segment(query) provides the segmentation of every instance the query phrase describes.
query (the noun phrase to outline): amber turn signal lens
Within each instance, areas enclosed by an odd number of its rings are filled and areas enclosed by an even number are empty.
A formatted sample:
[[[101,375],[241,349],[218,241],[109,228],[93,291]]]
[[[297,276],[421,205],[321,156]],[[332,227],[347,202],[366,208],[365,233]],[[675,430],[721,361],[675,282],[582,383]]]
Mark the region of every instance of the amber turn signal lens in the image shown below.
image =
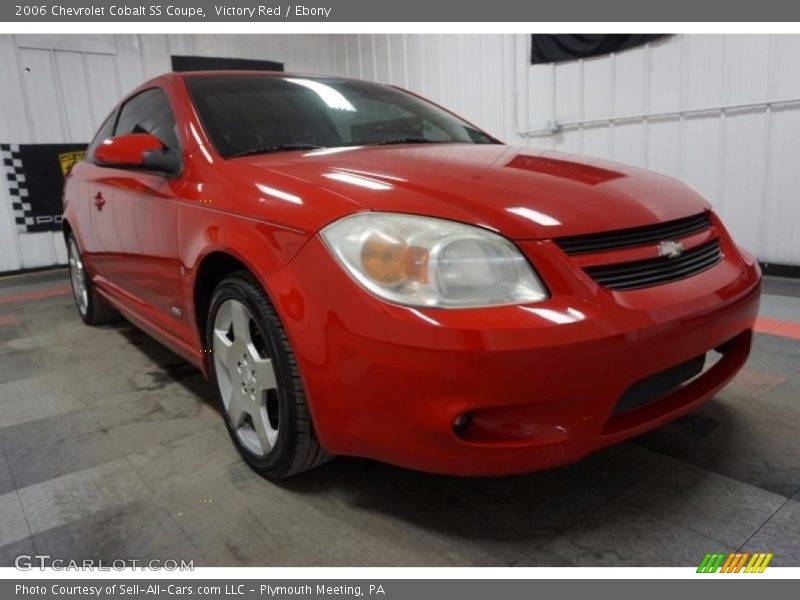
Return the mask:
[[[361,262],[366,274],[376,282],[387,285],[397,284],[405,280],[410,280],[422,283],[427,283],[427,273],[428,251],[422,247],[409,246],[401,241],[374,234],[368,237],[364,242],[361,249]]]
[[[428,282],[428,263],[429,253],[427,249],[417,246],[412,246],[407,248],[405,261],[406,265],[406,277],[416,282],[424,284]]]

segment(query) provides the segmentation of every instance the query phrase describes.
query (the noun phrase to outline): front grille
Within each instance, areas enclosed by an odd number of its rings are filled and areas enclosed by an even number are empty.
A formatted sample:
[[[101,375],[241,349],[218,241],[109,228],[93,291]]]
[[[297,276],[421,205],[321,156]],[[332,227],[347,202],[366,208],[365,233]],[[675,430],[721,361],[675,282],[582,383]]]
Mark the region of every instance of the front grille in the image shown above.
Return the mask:
[[[657,224],[620,230],[559,238],[554,241],[567,255],[574,255],[639,246],[671,239],[678,239],[708,229],[711,225],[708,211],[694,216]]]
[[[678,258],[661,257],[637,261],[590,267],[585,268],[586,273],[600,285],[612,290],[629,290],[658,285],[687,278],[710,268],[720,262],[722,256],[719,241],[716,239],[686,251]]]

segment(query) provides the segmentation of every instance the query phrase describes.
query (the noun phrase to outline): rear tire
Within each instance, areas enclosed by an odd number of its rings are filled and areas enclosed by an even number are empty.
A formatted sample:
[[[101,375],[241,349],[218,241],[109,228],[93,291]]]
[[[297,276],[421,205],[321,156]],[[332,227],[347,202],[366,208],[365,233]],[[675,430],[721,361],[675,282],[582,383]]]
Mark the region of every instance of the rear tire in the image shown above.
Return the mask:
[[[82,320],[88,325],[95,326],[109,323],[119,320],[120,314],[114,309],[103,299],[98,295],[90,278],[85,270],[83,261],[74,236],[71,232],[67,238],[68,260],[72,290],[78,312]]]
[[[322,448],[317,439],[294,355],[284,329],[272,304],[260,286],[247,271],[239,271],[225,278],[212,294],[206,326],[206,346],[210,352],[209,367],[211,381],[216,391],[229,433],[238,451],[251,468],[269,478],[276,479],[288,477],[323,464],[334,458]]]

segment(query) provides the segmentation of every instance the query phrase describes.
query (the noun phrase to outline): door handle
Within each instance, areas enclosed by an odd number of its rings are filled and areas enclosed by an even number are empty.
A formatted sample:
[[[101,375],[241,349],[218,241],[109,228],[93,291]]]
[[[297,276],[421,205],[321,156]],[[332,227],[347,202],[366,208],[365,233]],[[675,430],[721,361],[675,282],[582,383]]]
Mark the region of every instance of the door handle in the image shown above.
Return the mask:
[[[94,197],[94,203],[95,207],[99,210],[103,210],[102,209],[106,202],[101,192],[97,192],[97,193]]]

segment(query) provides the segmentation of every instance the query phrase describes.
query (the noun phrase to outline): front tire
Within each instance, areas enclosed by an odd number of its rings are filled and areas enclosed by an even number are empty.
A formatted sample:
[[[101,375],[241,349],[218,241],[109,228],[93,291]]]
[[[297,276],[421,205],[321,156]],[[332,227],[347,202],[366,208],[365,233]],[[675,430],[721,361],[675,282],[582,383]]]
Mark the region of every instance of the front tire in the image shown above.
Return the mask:
[[[120,314],[98,295],[90,278],[85,270],[83,261],[74,236],[71,232],[67,238],[68,261],[70,274],[70,280],[76,307],[81,318],[86,324],[94,326],[114,322],[120,318]]]
[[[332,458],[320,445],[315,433],[295,359],[282,325],[271,303],[262,289],[249,273],[242,271],[230,275],[219,284],[212,296],[206,326],[206,347],[210,350],[209,367],[212,383],[216,390],[229,433],[241,456],[256,471],[272,479],[284,478],[321,465]]]

